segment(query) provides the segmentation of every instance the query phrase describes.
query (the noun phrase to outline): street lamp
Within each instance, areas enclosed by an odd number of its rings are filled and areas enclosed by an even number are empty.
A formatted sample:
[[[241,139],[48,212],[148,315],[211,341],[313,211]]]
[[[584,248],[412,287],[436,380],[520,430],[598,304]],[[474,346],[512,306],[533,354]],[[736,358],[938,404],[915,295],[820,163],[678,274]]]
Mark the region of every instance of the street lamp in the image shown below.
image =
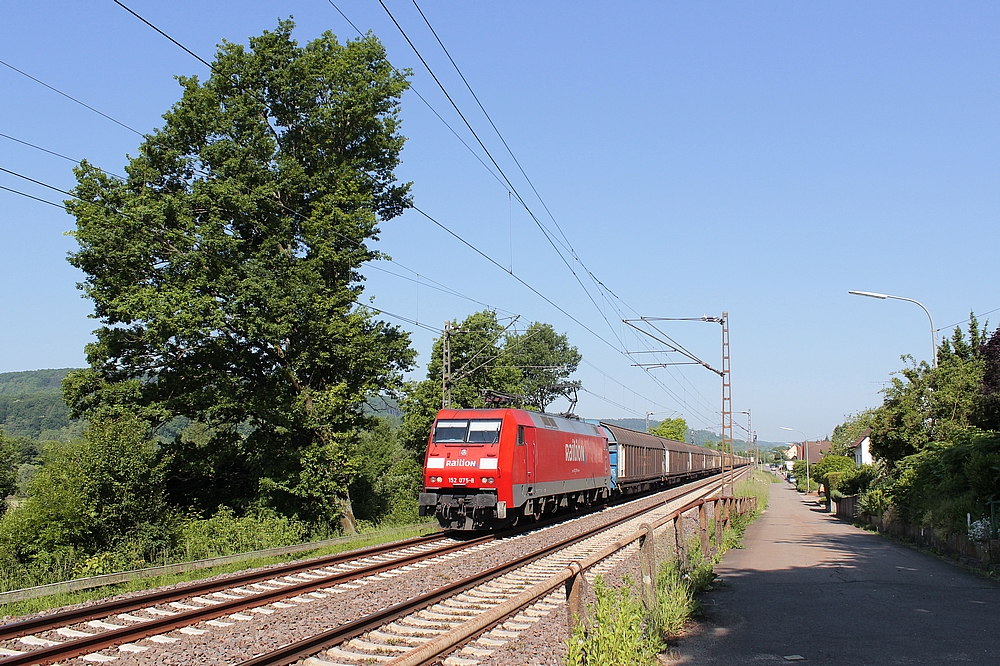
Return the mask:
[[[881,300],[890,299],[905,301],[916,304],[922,308],[929,318],[932,338],[932,354],[931,359],[933,368],[937,368],[937,355],[936,332],[931,314],[923,304],[916,300],[909,298],[879,293],[873,292],[851,290],[848,294],[879,299]]]
[[[808,443],[806,434],[800,430],[787,427],[779,427],[783,430],[797,432],[803,435],[803,448],[805,453],[806,469],[806,493],[808,496],[811,481],[809,469],[810,465],[809,460]]]

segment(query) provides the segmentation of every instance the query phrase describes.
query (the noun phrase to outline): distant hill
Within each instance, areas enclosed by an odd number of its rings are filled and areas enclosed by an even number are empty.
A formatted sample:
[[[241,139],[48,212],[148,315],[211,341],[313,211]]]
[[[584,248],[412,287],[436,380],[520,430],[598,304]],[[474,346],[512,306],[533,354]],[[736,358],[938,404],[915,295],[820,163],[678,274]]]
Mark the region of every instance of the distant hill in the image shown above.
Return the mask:
[[[21,396],[42,393],[61,393],[61,382],[72,368],[64,368],[62,369],[48,369],[19,372],[0,373],[0,397],[7,396]]]
[[[80,435],[83,423],[69,419],[69,409],[62,400],[61,381],[73,368],[64,368],[20,372],[0,373],[0,426],[9,436],[45,440],[68,440]],[[403,417],[396,401],[390,397],[380,396],[369,401],[365,408],[367,414],[397,419]],[[187,419],[179,417],[162,428],[161,438],[170,439],[191,422]]]
[[[69,419],[69,410],[62,398],[60,383],[71,368],[0,373],[0,426],[9,436],[49,440],[64,440],[78,436],[82,429],[82,425]]]

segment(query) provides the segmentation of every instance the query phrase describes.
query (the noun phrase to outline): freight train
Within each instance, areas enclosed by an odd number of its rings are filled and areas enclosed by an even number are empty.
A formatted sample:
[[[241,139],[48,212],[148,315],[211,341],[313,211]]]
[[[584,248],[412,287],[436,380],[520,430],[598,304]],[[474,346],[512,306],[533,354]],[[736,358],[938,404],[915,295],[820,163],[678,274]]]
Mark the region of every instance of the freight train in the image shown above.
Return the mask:
[[[419,496],[420,516],[436,516],[442,528],[460,530],[488,530],[510,526],[521,520],[534,520],[563,509],[580,509],[606,504],[612,497],[645,491],[720,472],[724,468],[745,466],[750,459],[731,455],[602,422],[581,421],[543,413],[513,409],[441,409],[431,431],[424,466],[424,491]]]

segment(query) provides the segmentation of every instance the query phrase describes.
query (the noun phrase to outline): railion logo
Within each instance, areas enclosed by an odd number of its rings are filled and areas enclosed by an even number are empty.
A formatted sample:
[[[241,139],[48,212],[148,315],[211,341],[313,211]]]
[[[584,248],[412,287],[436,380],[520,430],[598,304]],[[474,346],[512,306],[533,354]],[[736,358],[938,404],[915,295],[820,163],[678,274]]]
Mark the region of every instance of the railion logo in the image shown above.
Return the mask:
[[[477,461],[473,460],[463,459],[446,459],[445,464],[446,467],[470,467],[474,468],[477,467]]]
[[[584,445],[579,443],[576,439],[572,441],[574,442],[565,444],[565,460],[572,462],[582,462],[586,463],[586,451]]]

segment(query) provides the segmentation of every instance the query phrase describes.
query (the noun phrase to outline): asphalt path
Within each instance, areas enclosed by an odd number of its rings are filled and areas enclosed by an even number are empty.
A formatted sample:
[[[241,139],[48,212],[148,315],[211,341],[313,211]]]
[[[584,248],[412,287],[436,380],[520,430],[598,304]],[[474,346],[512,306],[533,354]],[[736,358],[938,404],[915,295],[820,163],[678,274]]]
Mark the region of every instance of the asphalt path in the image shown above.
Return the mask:
[[[1000,664],[1000,584],[946,562],[897,544],[881,536],[856,528],[825,513],[820,505],[808,503],[786,483],[772,485],[769,509],[747,530],[743,549],[729,551],[716,569],[721,581],[703,597],[705,617],[697,630],[678,644],[676,663],[722,665],[784,663],[822,664],[853,666],[899,664]]]

